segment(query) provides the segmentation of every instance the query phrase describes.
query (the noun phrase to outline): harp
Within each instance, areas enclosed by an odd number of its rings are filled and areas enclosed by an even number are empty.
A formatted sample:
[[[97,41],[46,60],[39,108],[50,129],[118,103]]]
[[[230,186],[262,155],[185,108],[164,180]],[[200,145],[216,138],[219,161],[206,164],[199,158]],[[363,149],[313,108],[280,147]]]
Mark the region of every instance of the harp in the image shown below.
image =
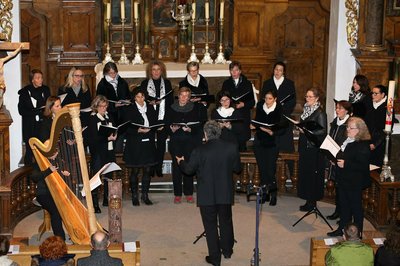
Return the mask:
[[[58,112],[53,120],[49,141],[42,143],[38,138],[31,138],[29,142],[38,165],[41,171],[45,170],[51,165],[48,159],[56,153],[56,149],[57,139],[64,127],[72,125],[76,142],[79,158],[79,163],[81,171],[83,184],[86,197],[87,209],[68,186],[58,172],[56,171],[47,176],[45,180],[48,187],[63,221],[63,223],[72,241],[77,244],[89,244],[91,235],[98,230],[104,231],[101,225],[97,223],[95,215],[89,183],[89,178],[86,160],[83,143],[82,130],[79,116],[80,114],[80,103],[67,105]]]

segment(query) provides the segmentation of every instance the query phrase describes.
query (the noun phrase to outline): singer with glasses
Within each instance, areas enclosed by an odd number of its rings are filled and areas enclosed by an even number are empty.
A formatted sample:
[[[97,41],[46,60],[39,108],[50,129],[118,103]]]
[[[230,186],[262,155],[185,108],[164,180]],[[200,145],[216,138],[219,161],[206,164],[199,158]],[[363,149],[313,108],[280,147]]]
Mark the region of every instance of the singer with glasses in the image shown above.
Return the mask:
[[[362,191],[370,185],[369,157],[370,157],[369,141],[371,137],[366,124],[361,118],[356,117],[352,117],[348,119],[346,130],[347,130],[347,138],[341,146],[341,150],[337,155],[337,188],[339,192],[339,202],[341,207],[340,212],[340,220],[338,229],[328,233],[328,237],[341,236],[343,230],[348,223],[353,222],[358,226],[361,237],[363,229],[363,222]]]
[[[320,152],[319,147],[327,133],[327,116],[320,103],[320,93],[318,88],[312,88],[307,90],[305,98],[306,104],[305,102],[301,116],[300,122],[309,124],[313,123],[317,126],[310,130],[313,137],[311,140],[300,128],[299,149],[299,169],[298,192],[298,196],[306,201],[305,205],[300,206],[300,211],[308,212],[314,209],[317,201],[323,198],[324,194],[324,172],[324,155]]]

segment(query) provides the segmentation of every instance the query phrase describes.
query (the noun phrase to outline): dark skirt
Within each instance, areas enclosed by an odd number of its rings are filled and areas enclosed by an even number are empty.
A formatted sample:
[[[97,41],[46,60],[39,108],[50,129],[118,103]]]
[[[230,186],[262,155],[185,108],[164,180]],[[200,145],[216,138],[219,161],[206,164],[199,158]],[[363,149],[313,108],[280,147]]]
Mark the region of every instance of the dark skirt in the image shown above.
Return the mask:
[[[123,159],[127,167],[143,167],[152,166],[157,164],[156,157],[156,150],[155,143],[154,139],[149,138],[144,140],[139,136],[128,135],[127,136],[126,145],[124,151]]]
[[[301,133],[299,141],[299,167],[298,190],[298,197],[299,197],[305,200],[309,200],[316,201],[322,199],[324,195],[324,156],[317,147],[307,147],[307,141],[303,133],[302,135]]]

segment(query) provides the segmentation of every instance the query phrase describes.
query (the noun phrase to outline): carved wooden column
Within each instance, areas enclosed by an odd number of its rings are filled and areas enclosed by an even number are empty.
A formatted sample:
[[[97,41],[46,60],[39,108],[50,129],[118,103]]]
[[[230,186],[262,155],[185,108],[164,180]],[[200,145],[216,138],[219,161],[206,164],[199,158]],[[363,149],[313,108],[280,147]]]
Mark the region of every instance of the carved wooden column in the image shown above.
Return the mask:
[[[7,110],[4,105],[0,110],[0,146],[2,147],[0,150],[0,184],[2,184],[6,176],[9,175],[10,171],[10,156],[9,133],[9,128],[11,124],[13,121],[10,114],[8,110]]]

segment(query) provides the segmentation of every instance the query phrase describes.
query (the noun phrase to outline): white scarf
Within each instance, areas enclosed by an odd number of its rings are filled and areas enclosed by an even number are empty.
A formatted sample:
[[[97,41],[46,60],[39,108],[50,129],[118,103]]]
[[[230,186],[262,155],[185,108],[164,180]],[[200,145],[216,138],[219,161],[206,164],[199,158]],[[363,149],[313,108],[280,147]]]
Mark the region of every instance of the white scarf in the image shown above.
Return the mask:
[[[353,138],[348,137],[343,143],[341,147],[341,150],[344,151],[347,145],[347,144],[351,143],[355,141],[355,139]]]
[[[275,75],[273,78],[276,88],[279,90],[280,85],[282,84],[284,80],[284,76],[280,77],[282,78],[277,79],[276,80]]]
[[[217,110],[218,113],[221,117],[226,118],[232,116],[233,113],[235,109],[233,107],[225,108],[221,106]]]
[[[101,114],[97,113],[96,114],[96,115],[101,121],[105,121],[106,119],[108,120],[109,118],[107,112],[106,112],[104,116],[104,118]],[[113,141],[108,141],[108,150],[113,150]],[[97,128],[99,131],[100,125],[103,123],[99,122],[97,124]],[[112,126],[112,123],[110,122],[106,123],[111,126]]]
[[[105,75],[105,77],[106,81],[110,83],[113,87],[115,91],[116,95],[118,95],[117,93],[118,79],[119,75],[117,74],[115,78],[116,79],[112,79],[109,75]]]
[[[142,116],[144,120],[144,126],[149,126],[149,121],[146,113],[147,111],[147,106],[145,101],[143,106],[141,106],[136,102],[135,102],[139,112]]]
[[[304,120],[309,117],[312,113],[320,107],[320,102],[316,102],[314,105],[310,106],[309,106],[305,103],[303,108],[303,112],[301,116],[301,119]]]
[[[387,98],[386,95],[381,101],[377,102],[373,102],[373,106],[375,110],[376,109],[382,104],[386,102]]]
[[[267,115],[275,110],[277,104],[276,103],[275,101],[272,106],[268,108],[266,103],[263,104],[263,109]]]
[[[153,79],[149,79],[147,87],[147,91],[150,97],[156,97],[156,89],[154,84]],[[158,120],[163,120],[165,115],[165,99],[162,99],[159,105],[159,109]],[[165,85],[164,80],[165,79],[161,78],[160,91],[160,98],[165,96],[166,93],[165,89]],[[154,107],[155,111],[157,108],[157,107],[155,104]]]
[[[335,122],[337,122],[337,126],[341,126],[341,125],[345,124],[345,123],[350,116],[348,115],[350,114],[346,114],[346,115],[342,120],[337,117],[337,121]]]
[[[190,75],[187,75],[187,80],[189,84],[195,87],[198,87],[199,85],[200,79],[200,75],[197,75],[197,77],[194,81]]]

